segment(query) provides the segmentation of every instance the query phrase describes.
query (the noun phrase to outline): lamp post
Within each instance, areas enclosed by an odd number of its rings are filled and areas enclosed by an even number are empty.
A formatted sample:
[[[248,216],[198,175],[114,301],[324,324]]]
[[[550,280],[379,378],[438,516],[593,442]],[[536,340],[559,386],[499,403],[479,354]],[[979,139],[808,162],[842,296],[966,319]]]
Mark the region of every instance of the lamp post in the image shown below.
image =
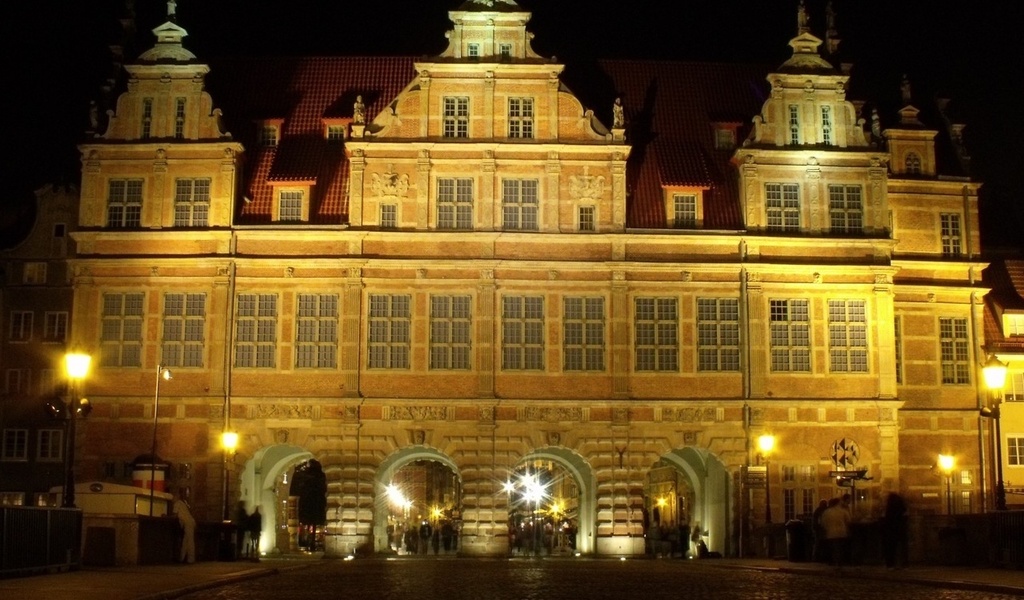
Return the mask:
[[[156,372],[153,412],[153,424],[151,452],[150,502],[149,510],[150,516],[153,516],[154,508],[155,476],[157,455],[157,431],[159,403],[161,380],[168,380],[172,379],[172,374],[170,370],[162,365],[158,365]]]
[[[772,529],[772,519],[769,462],[771,453],[774,449],[775,443],[775,437],[770,434],[764,434],[758,437],[758,447],[765,466],[765,510],[766,538],[766,553],[769,559],[774,556],[774,541]]]
[[[77,419],[80,413],[84,413],[87,409],[87,402],[79,398],[79,384],[87,375],[91,362],[91,358],[88,354],[74,352],[65,354],[65,369],[69,383],[67,404],[69,412],[67,433],[68,437],[65,458],[66,464],[62,503],[62,507],[69,508],[75,508],[75,455],[77,432]]]
[[[228,522],[231,518],[229,500],[230,502],[230,466],[233,462],[233,458],[238,445],[239,438],[238,433],[225,430],[221,436],[221,442],[224,452],[224,462],[223,509],[223,520]]]
[[[982,370],[985,383],[993,398],[992,406],[982,408],[980,414],[984,417],[993,418],[995,427],[995,442],[996,458],[995,471],[996,475],[995,494],[995,509],[1001,511],[1007,510],[1005,488],[1003,478],[1003,465],[1001,448],[1003,443],[1001,435],[1001,402],[1000,391],[1004,386],[1007,373],[1007,365],[998,360],[995,356],[990,356]]]
[[[522,482],[524,490],[523,496],[526,501],[533,504],[532,524],[533,536],[532,542],[535,554],[539,556],[538,528],[537,517],[539,510],[539,504],[545,493],[544,487],[536,475],[525,475]]]
[[[955,458],[951,455],[940,454],[938,458],[938,465],[945,477],[946,485],[947,515],[951,515],[953,512],[953,508],[951,490],[951,476],[955,463]]]

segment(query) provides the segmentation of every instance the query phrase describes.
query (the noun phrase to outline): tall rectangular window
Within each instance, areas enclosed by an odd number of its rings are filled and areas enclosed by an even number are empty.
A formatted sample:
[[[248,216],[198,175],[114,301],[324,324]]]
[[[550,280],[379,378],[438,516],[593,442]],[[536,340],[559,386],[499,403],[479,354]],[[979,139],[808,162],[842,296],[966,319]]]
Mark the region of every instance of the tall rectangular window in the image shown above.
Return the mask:
[[[411,335],[411,295],[396,295],[374,294],[369,297],[369,368],[394,369],[408,369],[410,365]]]
[[[473,180],[469,178],[443,178],[438,180],[437,209],[437,229],[449,229],[470,230],[473,226]]]
[[[947,213],[940,214],[942,252],[943,256],[950,257],[958,257],[962,254],[961,231],[961,219],[959,214]]]
[[[1024,437],[1018,436],[1007,436],[1006,440],[1007,456],[1008,464],[1014,466],[1020,466],[1024,465]]]
[[[338,296],[334,294],[299,294],[298,301],[296,336],[295,364],[296,368],[335,368],[337,364],[338,325]]]
[[[49,311],[44,314],[44,319],[43,342],[63,342],[67,340],[68,320],[68,313],[61,311]]]
[[[467,45],[467,58],[480,58],[480,45],[477,43],[471,43]]]
[[[3,437],[2,454],[0,454],[0,460],[9,461],[26,461],[28,454],[28,429],[3,429]]]
[[[163,324],[161,346],[161,364],[166,366],[185,367],[203,367],[205,320],[205,294],[167,293],[164,297]]]
[[[829,195],[830,229],[833,233],[847,233],[854,234],[863,232],[863,217],[862,188],[858,185],[828,185],[828,191]]]
[[[499,55],[501,60],[505,61],[510,59],[512,54],[512,44],[507,43],[503,43],[499,45]]]
[[[698,298],[697,303],[697,337],[698,371],[736,371],[740,370],[739,331],[739,301],[734,298]]]
[[[940,338],[940,353],[943,384],[970,384],[970,375],[968,325],[966,318],[939,318]]]
[[[808,300],[790,299],[788,300],[770,300],[770,339],[772,372],[810,372],[810,333]]]
[[[11,311],[10,315],[9,334],[8,339],[12,342],[26,342],[32,340],[32,334],[34,315],[33,311]]]
[[[260,129],[260,145],[267,147],[276,147],[278,144],[278,127],[275,125],[263,125]]]
[[[384,229],[393,229],[397,227],[397,206],[394,204],[382,204],[380,207],[380,227]]]
[[[894,354],[895,360],[896,384],[903,384],[903,362],[902,329],[902,319],[899,315],[894,318],[894,333],[895,349]]]
[[[544,356],[544,298],[540,296],[504,296],[502,300],[502,368],[506,370],[541,370],[545,369]]]
[[[601,297],[569,297],[564,299],[563,312],[563,362],[565,371],[603,371],[605,367],[605,329],[606,325],[605,308],[605,299]]]
[[[471,296],[454,296],[432,295],[430,299],[430,370],[464,370],[470,368],[471,348]]]
[[[538,181],[527,179],[503,179],[502,185],[503,229],[509,230],[538,231],[538,212],[539,208]]]
[[[53,462],[60,461],[63,457],[63,431],[59,429],[42,429],[38,431],[37,458],[41,462]]]
[[[1003,400],[1009,402],[1024,402],[1024,371],[1020,372],[1013,372],[1007,373],[1007,377],[1003,389]]]
[[[674,298],[636,298],[634,304],[635,310],[634,323],[635,371],[677,372],[679,368],[678,319],[678,300]]]
[[[509,98],[508,105],[508,137],[513,138],[534,138],[534,103],[532,98]]]
[[[273,368],[276,364],[276,334],[278,322],[277,299],[276,294],[238,294],[237,301],[235,355],[235,367]]]
[[[143,139],[147,139],[151,137],[152,133],[153,107],[153,98],[147,98],[142,99],[142,110],[141,133],[140,137]]]
[[[3,392],[11,395],[24,394],[29,393],[30,385],[30,379],[31,371],[28,369],[6,369],[4,373],[4,383]]]
[[[468,137],[469,106],[469,97],[445,97],[443,100],[443,137],[450,138],[464,138]]]
[[[174,137],[181,140],[184,136],[186,109],[186,99],[182,97],[177,97],[175,104],[175,116]]]
[[[106,367],[141,367],[142,332],[143,326],[144,293],[104,293],[102,310],[100,365]]]
[[[673,228],[695,228],[697,224],[697,200],[695,195],[691,194],[677,194],[673,196]]]
[[[766,229],[774,231],[800,231],[800,207],[799,188],[798,184],[767,183],[765,201],[766,209]]]
[[[800,110],[799,105],[788,105],[789,141],[789,145],[796,145],[800,144],[800,121],[799,114]]]
[[[831,110],[831,106],[821,106],[821,115],[822,137],[823,143],[827,145],[834,145],[833,134],[833,127]]]
[[[111,228],[138,228],[141,224],[141,218],[143,195],[142,191],[143,185],[143,179],[113,179],[108,182],[107,221],[107,226]]]
[[[208,226],[208,218],[210,206],[210,198],[211,180],[207,178],[177,178],[176,183],[176,188],[174,205],[175,209],[174,227],[203,227]]]
[[[303,214],[303,201],[304,195],[302,190],[281,190],[279,197],[279,221],[301,221]]]
[[[829,317],[830,368],[832,372],[845,372],[864,373],[868,372],[867,350],[867,330],[865,300],[828,300]]]
[[[578,230],[582,232],[592,232],[596,231],[596,207],[589,205],[578,207]]]
[[[23,273],[22,282],[26,285],[44,285],[47,281],[47,263],[40,261],[33,261],[23,263]]]

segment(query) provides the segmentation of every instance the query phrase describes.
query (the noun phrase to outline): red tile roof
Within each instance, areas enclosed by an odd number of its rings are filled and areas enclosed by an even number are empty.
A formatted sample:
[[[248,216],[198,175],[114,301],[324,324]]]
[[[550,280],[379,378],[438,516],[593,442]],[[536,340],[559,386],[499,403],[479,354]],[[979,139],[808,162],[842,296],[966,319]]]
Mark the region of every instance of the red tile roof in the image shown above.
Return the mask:
[[[1013,310],[1017,312],[1024,310],[1024,260],[1008,260],[994,260],[984,273],[984,282],[993,290],[985,297],[984,328],[986,348],[991,351],[1013,352],[1024,353],[1024,337],[1020,336],[1004,337],[1000,317],[1004,310]]]

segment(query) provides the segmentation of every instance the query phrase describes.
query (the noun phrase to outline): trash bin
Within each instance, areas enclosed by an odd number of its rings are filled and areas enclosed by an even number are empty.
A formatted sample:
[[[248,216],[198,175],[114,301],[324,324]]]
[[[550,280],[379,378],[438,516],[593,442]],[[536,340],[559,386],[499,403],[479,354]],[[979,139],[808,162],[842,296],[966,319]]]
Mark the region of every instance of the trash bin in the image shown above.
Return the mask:
[[[786,536],[787,559],[792,562],[803,562],[806,558],[806,527],[802,520],[792,519],[785,524]]]

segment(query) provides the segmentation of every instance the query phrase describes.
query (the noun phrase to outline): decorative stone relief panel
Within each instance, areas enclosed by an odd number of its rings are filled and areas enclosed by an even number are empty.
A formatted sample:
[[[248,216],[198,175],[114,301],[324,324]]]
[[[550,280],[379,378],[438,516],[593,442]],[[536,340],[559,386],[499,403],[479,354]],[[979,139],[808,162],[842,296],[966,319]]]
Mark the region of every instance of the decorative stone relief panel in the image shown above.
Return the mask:
[[[535,421],[546,421],[550,422],[561,421],[583,421],[583,411],[581,408],[567,407],[524,407],[521,412],[522,420]]]
[[[295,418],[314,419],[320,419],[320,412],[317,407],[309,406],[302,406],[295,404],[286,405],[284,404],[254,404],[248,406],[249,418],[267,419],[270,418],[286,418],[291,419]]]
[[[389,420],[413,420],[417,421],[428,420],[448,420],[448,411],[447,407],[441,406],[390,406],[387,412]]]

